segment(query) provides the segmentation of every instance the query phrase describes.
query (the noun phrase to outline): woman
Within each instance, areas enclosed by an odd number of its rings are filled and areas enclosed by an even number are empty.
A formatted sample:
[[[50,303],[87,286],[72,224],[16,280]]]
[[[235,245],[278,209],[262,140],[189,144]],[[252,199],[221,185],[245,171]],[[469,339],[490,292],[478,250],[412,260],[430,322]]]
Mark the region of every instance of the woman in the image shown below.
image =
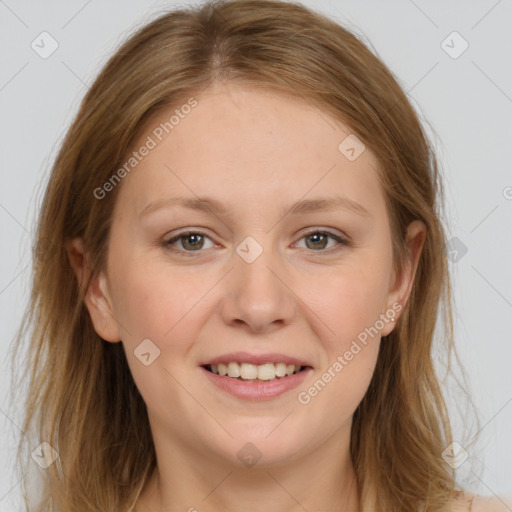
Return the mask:
[[[389,70],[349,31],[298,4],[251,0],[210,3],[165,14],[141,29],[114,54],[88,92],[55,162],[40,214],[38,246],[52,249],[37,252],[32,299],[31,376],[24,431],[35,425],[45,476],[38,510],[122,511],[219,510],[286,510],[405,511],[508,510],[500,500],[489,501],[460,490],[455,480],[455,445],[431,354],[439,303],[444,305],[445,346],[453,350],[450,288],[443,227],[439,215],[441,185],[436,160],[416,114]]]

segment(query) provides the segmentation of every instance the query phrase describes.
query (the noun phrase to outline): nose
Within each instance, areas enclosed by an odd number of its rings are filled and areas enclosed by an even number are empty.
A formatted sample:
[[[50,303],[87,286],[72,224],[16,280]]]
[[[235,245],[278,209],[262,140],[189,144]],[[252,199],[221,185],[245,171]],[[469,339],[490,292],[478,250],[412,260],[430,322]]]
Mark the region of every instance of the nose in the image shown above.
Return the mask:
[[[282,327],[292,322],[296,311],[296,298],[290,286],[287,282],[285,269],[276,253],[262,243],[255,244],[253,239],[246,245],[242,244],[233,255],[234,267],[226,277],[225,290],[221,311],[224,322],[228,325],[235,326],[242,326],[249,331],[261,333],[269,332]],[[254,254],[260,254],[253,260]]]

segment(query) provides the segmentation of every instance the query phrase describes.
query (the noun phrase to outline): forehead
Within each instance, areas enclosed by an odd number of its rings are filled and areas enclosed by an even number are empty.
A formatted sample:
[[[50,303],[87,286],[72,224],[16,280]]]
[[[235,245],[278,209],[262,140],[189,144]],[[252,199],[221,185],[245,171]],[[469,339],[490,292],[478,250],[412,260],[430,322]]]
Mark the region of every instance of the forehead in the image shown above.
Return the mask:
[[[128,202],[138,213],[151,201],[174,196],[207,196],[216,197],[227,205],[252,206],[259,210],[270,203],[296,201],[303,198],[336,193],[378,210],[384,203],[377,172],[378,161],[369,149],[355,143],[354,134],[348,126],[316,108],[301,98],[255,87],[233,83],[225,83],[216,85],[193,99],[197,102],[193,108],[181,108],[177,105],[160,112],[146,123],[132,150],[136,151],[145,145],[152,146],[123,181],[121,202]],[[357,159],[347,158],[347,146],[355,147]]]

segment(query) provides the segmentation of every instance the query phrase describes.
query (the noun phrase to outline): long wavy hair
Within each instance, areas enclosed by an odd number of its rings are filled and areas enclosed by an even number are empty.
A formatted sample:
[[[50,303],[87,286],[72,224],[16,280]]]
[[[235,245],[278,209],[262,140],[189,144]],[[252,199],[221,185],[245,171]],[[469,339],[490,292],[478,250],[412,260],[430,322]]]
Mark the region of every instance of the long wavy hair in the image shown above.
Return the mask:
[[[408,251],[404,236],[409,223],[419,218],[428,230],[409,300],[393,331],[381,345],[372,381],[353,418],[350,449],[356,474],[361,507],[364,512],[448,511],[453,496],[459,496],[454,470],[440,455],[452,441],[452,431],[433,357],[438,349],[446,363],[455,353],[450,280],[443,223],[443,188],[434,151],[417,114],[396,78],[360,37],[328,18],[297,3],[273,0],[213,1],[160,14],[131,35],[107,62],[81,102],[80,108],[60,147],[47,183],[37,222],[30,303],[14,344],[13,361],[18,359],[24,338],[28,340],[26,365],[19,381],[26,380],[28,385],[18,457],[19,473],[25,476],[32,462],[30,453],[44,441],[58,453],[57,460],[41,473],[36,512],[117,512],[130,509],[155,467],[156,459],[146,407],[132,378],[121,343],[108,343],[95,332],[83,299],[91,279],[105,267],[113,208],[122,182],[100,201],[94,194],[119,168],[149,118],[206,91],[216,81],[236,81],[294,95],[348,125],[379,160],[378,174],[389,213],[395,271],[401,269]],[[78,283],[71,267],[65,243],[75,237],[82,237],[88,252],[92,271],[87,282]],[[434,350],[435,332],[440,316],[442,320],[439,333],[440,347]],[[23,498],[28,511],[31,496],[24,482]]]

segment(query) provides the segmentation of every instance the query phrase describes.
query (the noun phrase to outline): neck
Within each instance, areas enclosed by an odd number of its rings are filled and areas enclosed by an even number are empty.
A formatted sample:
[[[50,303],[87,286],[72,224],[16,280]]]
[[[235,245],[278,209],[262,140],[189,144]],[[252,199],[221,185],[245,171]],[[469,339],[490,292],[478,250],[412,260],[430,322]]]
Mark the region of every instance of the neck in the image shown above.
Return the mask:
[[[300,512],[316,510],[338,510],[344,512],[359,512],[359,502],[355,474],[349,453],[348,436],[338,435],[330,438],[327,442],[301,457],[294,455],[293,460],[278,463],[240,467],[220,459],[218,455],[191,452],[179,442],[163,451],[161,443],[155,442],[158,465],[141,493],[133,512],[172,512],[177,511],[200,512],[237,511],[242,507],[245,512]],[[164,452],[173,456],[158,457]]]

